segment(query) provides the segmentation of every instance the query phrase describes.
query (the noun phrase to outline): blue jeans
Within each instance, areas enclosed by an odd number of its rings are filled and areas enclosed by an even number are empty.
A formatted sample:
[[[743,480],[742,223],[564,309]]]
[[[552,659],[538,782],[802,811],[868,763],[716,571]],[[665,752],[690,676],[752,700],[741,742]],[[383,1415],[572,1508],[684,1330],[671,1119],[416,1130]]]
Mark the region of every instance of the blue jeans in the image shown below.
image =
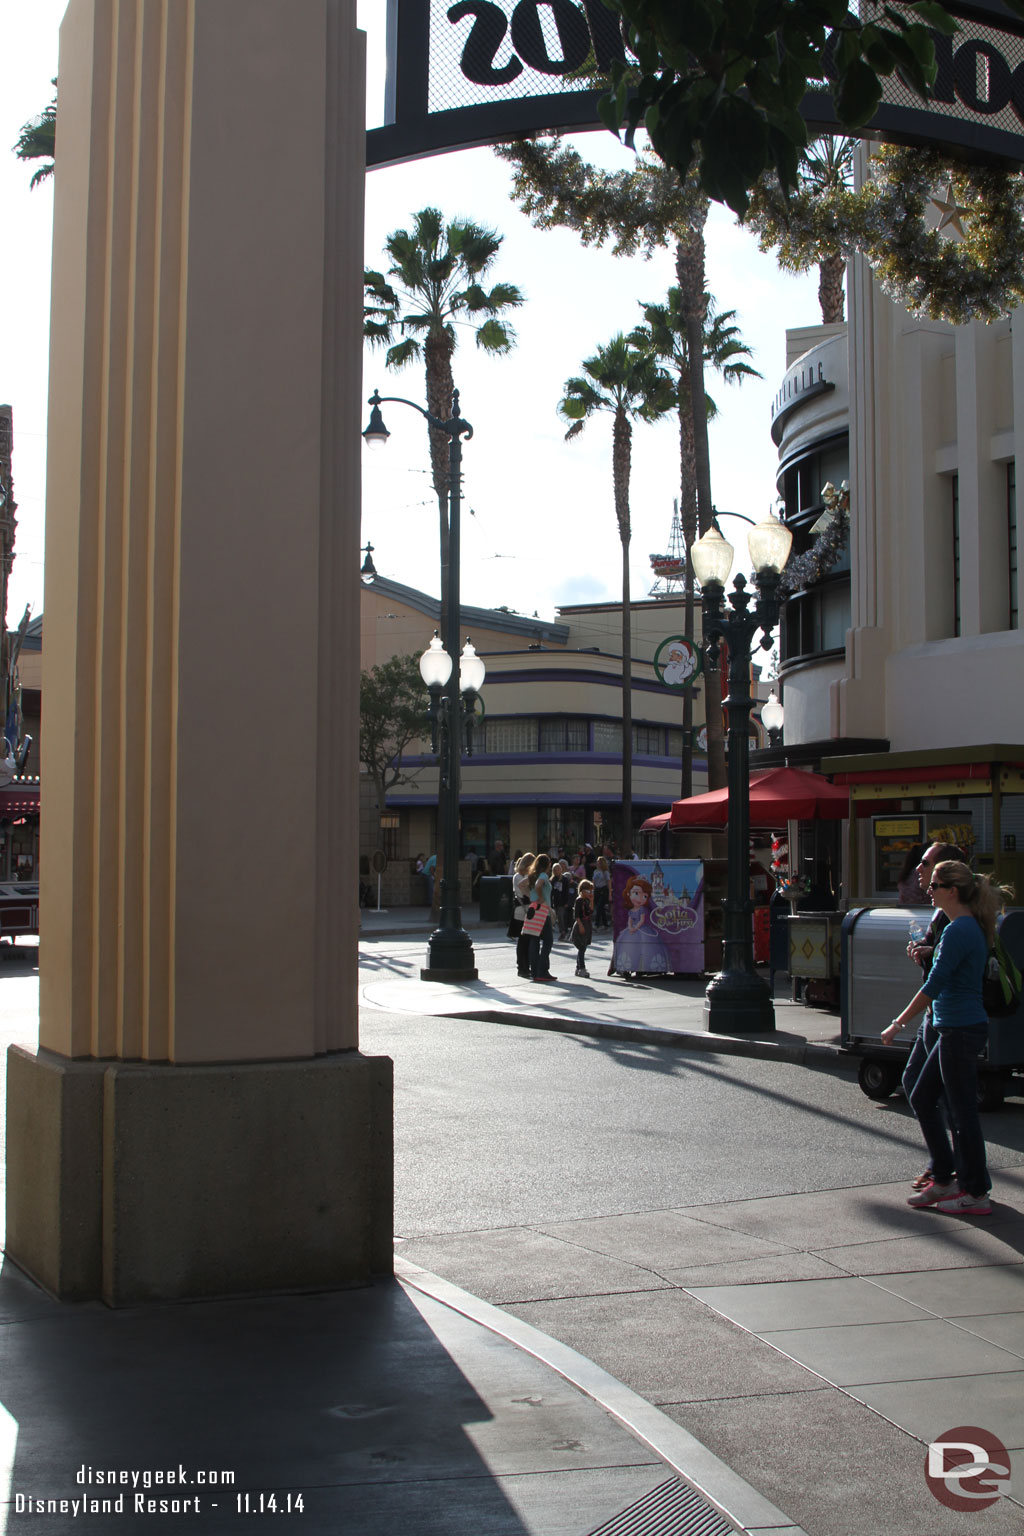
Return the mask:
[[[929,1052],[938,1041],[939,1037],[932,1021],[931,1010],[928,1008],[923,1018],[902,1075],[902,1084],[908,1103],[912,1089],[918,1078]],[[940,1100],[940,1108],[947,1124],[951,1123],[944,1093]],[[955,1155],[956,1143],[954,1134],[953,1146]]]
[[[529,968],[533,978],[550,974],[549,965],[549,957],[553,942],[553,929],[550,914],[540,934],[530,936],[529,949]]]
[[[982,1197],[991,1187],[977,1102],[978,1082],[977,1059],[987,1040],[988,1026],[985,1021],[976,1025],[932,1030],[935,1039],[907,1096],[916,1115],[931,1156],[934,1181],[940,1184],[952,1183],[955,1171],[963,1192]],[[947,1131],[941,1106],[944,1095],[955,1142],[955,1152]]]

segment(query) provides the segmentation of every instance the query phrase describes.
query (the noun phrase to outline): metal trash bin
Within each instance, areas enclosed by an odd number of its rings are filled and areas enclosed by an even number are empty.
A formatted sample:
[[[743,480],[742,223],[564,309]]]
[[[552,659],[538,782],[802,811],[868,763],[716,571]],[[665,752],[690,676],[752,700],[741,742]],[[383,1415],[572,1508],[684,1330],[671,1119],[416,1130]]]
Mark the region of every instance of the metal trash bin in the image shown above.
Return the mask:
[[[897,1089],[916,1033],[916,1026],[900,1035],[890,1047],[880,1043],[881,1032],[911,999],[920,984],[920,971],[905,954],[912,922],[927,923],[932,915],[927,908],[861,908],[848,913],[842,923],[840,1000],[841,1014],[841,1049],[862,1057],[859,1072],[860,1087],[869,1097],[883,1101]],[[979,1064],[979,1104],[982,1109],[998,1108],[1006,1093],[1024,1087],[1018,1075],[1024,1068],[1024,1004],[1014,1015],[989,1022],[989,1039]],[[1024,909],[1010,909],[1000,922],[1000,936],[1016,964],[1024,971]]]
[[[503,922],[507,925],[511,917],[513,902],[513,889],[511,876],[481,876],[478,887],[480,920],[488,922]]]

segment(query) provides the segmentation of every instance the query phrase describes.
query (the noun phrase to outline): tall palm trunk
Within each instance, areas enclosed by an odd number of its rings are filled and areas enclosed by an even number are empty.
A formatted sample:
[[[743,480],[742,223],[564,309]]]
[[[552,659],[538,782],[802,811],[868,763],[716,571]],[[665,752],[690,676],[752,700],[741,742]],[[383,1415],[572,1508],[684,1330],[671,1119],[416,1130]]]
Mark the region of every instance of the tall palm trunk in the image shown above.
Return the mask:
[[[706,399],[704,385],[704,329],[705,311],[704,234],[702,225],[693,230],[688,240],[678,242],[676,250],[676,271],[686,317],[686,337],[690,368],[690,393],[698,529],[701,536],[710,528],[713,514],[711,491]],[[705,713],[708,748],[708,789],[724,788],[726,784],[725,745],[722,715],[721,674],[717,668],[708,668],[705,673]]]
[[[447,436],[437,429],[428,428],[433,488],[438,500],[439,515],[441,578],[441,634],[445,633],[448,590],[449,535],[448,493],[449,489],[449,442]],[[454,384],[451,363],[453,344],[447,336],[428,336],[424,346],[427,404],[431,413],[440,420],[447,421],[451,415]]]
[[[449,602],[449,564],[450,542],[449,507],[449,440],[442,431],[428,427],[433,487],[438,498],[440,566],[440,635],[446,636]],[[447,336],[428,336],[424,346],[427,404],[432,415],[443,421],[450,420],[454,385],[451,364],[453,345]],[[435,899],[439,898],[443,880],[456,878],[457,871],[449,872],[444,868],[444,850],[446,846],[446,803],[439,784],[436,821],[437,835],[438,878],[435,882]],[[452,664],[458,665],[457,657]]]
[[[695,638],[694,583],[690,554],[697,532],[696,474],[690,377],[688,362],[679,372],[678,414],[680,447],[680,518],[686,556],[684,580],[684,636],[691,644]],[[682,729],[683,734],[680,789],[682,799],[693,795],[693,688],[691,684],[683,692]]]
[[[632,428],[625,411],[620,408],[614,416],[612,465],[615,508],[622,549],[622,828],[619,853],[626,858],[633,852],[632,769],[633,765],[631,685],[632,681],[631,610],[629,555],[631,532],[629,497]]]
[[[819,285],[818,294],[823,323],[842,323],[844,319],[845,292],[844,285],[846,266],[845,257],[840,253],[822,258],[819,264]]]

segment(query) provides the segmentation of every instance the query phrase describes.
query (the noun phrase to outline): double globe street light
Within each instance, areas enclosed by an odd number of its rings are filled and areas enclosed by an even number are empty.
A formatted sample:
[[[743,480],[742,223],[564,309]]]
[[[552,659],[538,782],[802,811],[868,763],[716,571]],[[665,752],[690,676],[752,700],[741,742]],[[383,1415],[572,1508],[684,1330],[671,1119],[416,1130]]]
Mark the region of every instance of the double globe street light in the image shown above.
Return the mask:
[[[381,397],[376,389],[370,399],[371,417],[362,437],[370,447],[384,446],[390,435],[379,410],[383,403],[400,403],[418,411],[431,428],[444,432],[449,442],[447,607],[443,616],[444,640],[436,634],[420,661],[420,671],[431,697],[432,750],[439,759],[439,806],[444,808],[444,832],[439,925],[428,939],[428,963],[421,971],[421,979],[454,983],[476,979],[475,956],[469,934],[462,928],[458,873],[460,830],[461,757],[464,740],[471,754],[472,713],[484,676],[484,665],[468,638],[456,672],[452,659],[458,654],[460,611],[460,532],[462,437],[471,438],[474,429],[460,414],[459,391],[453,390],[452,417],[444,422],[419,404],[400,397]]]
[[[709,1032],[758,1033],[774,1031],[775,1021],[770,989],[754,968],[749,870],[749,721],[754,701],[749,687],[753,636],[761,629],[761,649],[771,649],[772,633],[780,614],[779,580],[792,546],[792,532],[771,514],[751,529],[746,540],[755,571],[756,605],[750,612],[751,595],[742,572],[736,576],[725,607],[725,586],[733,567],[734,549],[714,524],[691,548],[692,567],[702,592],[704,630],[710,662],[717,665],[723,640],[728,648],[728,696],[723,703],[728,715],[728,759],[727,895],[724,904],[723,969],[711,980],[706,991],[705,1018]]]

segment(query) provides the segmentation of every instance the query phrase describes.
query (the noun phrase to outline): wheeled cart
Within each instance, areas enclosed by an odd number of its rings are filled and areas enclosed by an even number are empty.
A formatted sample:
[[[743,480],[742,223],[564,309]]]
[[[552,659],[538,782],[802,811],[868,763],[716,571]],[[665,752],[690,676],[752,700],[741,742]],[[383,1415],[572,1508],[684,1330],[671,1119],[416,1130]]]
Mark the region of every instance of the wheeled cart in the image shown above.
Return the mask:
[[[891,1019],[901,1012],[920,985],[921,971],[906,955],[912,924],[930,922],[931,909],[880,907],[851,910],[843,919],[841,935],[841,1049],[861,1058],[858,1079],[866,1096],[883,1101],[897,1091],[920,1020],[888,1047],[879,1038]],[[1014,1015],[989,1022],[989,1040],[979,1063],[979,1108],[997,1109],[1008,1092],[1024,1092],[1024,1002]],[[1002,919],[999,935],[1018,967],[1024,970],[1024,909],[1010,909]]]

